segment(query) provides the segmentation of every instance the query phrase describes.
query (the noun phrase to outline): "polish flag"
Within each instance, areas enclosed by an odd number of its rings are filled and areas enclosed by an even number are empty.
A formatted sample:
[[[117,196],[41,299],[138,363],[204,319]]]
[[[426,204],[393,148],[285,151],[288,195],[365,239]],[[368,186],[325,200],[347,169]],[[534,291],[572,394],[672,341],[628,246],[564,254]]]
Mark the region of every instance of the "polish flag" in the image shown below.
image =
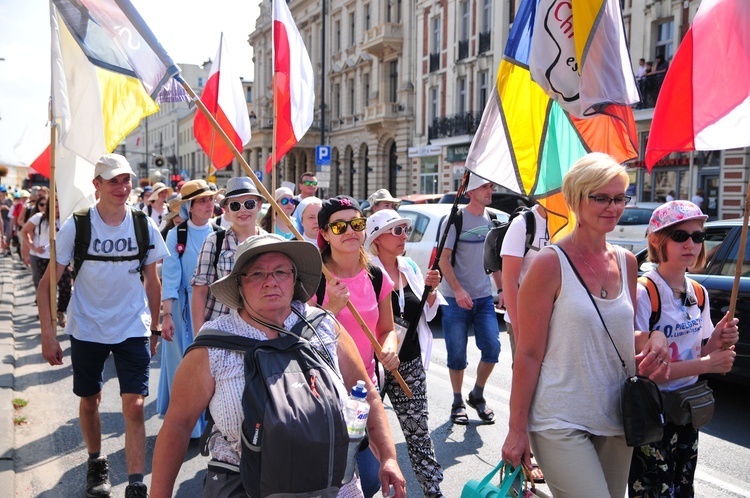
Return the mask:
[[[703,0],[690,29],[678,49],[665,77],[654,111],[645,160],[649,170],[662,158],[673,151],[720,150],[750,146],[750,45],[750,30],[747,23],[750,18],[750,3],[746,0]]]
[[[212,64],[210,73],[205,87],[201,95],[201,100],[239,151],[251,140],[250,120],[241,81],[234,70],[225,39],[222,32],[219,50]],[[230,165],[234,157],[232,150],[216,132],[202,112],[196,112],[194,123],[194,135],[197,141],[208,156],[216,169],[220,169]]]
[[[300,141],[312,124],[314,113],[314,78],[312,65],[307,51],[285,0],[273,0],[274,69],[275,84],[274,88],[276,139],[276,163],[296,144]],[[270,173],[273,168],[273,157],[269,157],[266,166],[266,172]]]

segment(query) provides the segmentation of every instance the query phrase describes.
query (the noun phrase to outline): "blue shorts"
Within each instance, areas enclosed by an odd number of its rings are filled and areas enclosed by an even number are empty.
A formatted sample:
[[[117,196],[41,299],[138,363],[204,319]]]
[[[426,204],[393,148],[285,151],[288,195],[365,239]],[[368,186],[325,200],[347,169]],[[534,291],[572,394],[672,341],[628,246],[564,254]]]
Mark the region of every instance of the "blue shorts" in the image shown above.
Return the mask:
[[[78,340],[71,336],[71,361],[73,368],[73,393],[80,397],[91,397],[101,392],[104,381],[103,375],[105,363],[111,352],[114,357],[115,367],[120,387],[120,394],[136,394],[148,396],[149,371],[150,359],[149,338],[145,337],[130,338],[118,344],[105,344]]]
[[[469,326],[473,325],[476,345],[481,350],[481,361],[488,363],[498,363],[500,351],[499,329],[492,296],[480,298],[473,299],[474,307],[469,310],[460,307],[457,303],[455,298],[446,297],[448,304],[441,307],[443,332],[447,351],[447,367],[452,370],[464,370],[468,364],[466,355],[469,330]]]

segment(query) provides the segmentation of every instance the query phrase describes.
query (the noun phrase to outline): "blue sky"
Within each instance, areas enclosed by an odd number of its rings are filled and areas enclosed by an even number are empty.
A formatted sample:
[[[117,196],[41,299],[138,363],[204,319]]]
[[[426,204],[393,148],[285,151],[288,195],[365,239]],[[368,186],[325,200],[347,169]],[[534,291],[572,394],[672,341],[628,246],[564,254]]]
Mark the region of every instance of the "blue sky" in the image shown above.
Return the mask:
[[[44,0],[0,0],[0,57],[5,60],[0,62],[0,160],[31,162],[49,143],[49,129],[45,127],[48,116],[48,102],[50,90],[50,52],[49,3]],[[176,63],[200,64],[214,56],[218,48],[220,33],[224,32],[239,75],[247,79],[253,79],[252,50],[247,43],[248,36],[254,29],[259,12],[260,0],[212,0],[208,2],[197,0],[131,0],[162,45]]]

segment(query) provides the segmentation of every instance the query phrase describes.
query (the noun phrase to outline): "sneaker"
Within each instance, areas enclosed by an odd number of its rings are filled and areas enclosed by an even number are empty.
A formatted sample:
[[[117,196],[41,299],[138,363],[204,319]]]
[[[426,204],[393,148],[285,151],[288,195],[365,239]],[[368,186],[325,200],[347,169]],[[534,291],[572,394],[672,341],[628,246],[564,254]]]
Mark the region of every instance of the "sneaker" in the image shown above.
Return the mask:
[[[87,489],[86,494],[87,498],[111,498],[111,485],[109,479],[109,468],[107,456],[102,456],[94,460],[88,459],[87,482]]]
[[[127,486],[125,493],[125,498],[148,498],[147,487],[144,483],[140,482],[136,482]]]

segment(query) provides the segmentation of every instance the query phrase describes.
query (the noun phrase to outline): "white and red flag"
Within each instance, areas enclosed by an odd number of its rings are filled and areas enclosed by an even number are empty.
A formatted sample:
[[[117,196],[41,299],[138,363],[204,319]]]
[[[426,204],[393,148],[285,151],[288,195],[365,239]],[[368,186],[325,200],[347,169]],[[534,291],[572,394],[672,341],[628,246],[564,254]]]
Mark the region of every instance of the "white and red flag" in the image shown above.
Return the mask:
[[[200,99],[211,114],[217,121],[222,129],[230,138],[237,149],[241,151],[251,138],[251,131],[248,111],[240,78],[233,69],[226,42],[222,33],[218,52],[212,64],[208,79]],[[220,169],[230,165],[234,157],[232,150],[218,135],[205,115],[201,112],[196,112],[194,123],[194,135],[197,141],[208,156],[216,169]]]
[[[688,32],[679,47],[665,77],[655,108],[647,146],[645,160],[649,169],[664,156],[673,151],[720,150],[750,146],[750,45],[750,3],[746,0],[703,0]]]
[[[300,141],[312,124],[314,113],[314,78],[312,64],[308,53],[285,0],[273,0],[274,75],[275,122],[276,130],[275,157],[276,163],[295,145]],[[266,172],[270,173],[273,168],[273,157],[269,157],[266,166]]]

